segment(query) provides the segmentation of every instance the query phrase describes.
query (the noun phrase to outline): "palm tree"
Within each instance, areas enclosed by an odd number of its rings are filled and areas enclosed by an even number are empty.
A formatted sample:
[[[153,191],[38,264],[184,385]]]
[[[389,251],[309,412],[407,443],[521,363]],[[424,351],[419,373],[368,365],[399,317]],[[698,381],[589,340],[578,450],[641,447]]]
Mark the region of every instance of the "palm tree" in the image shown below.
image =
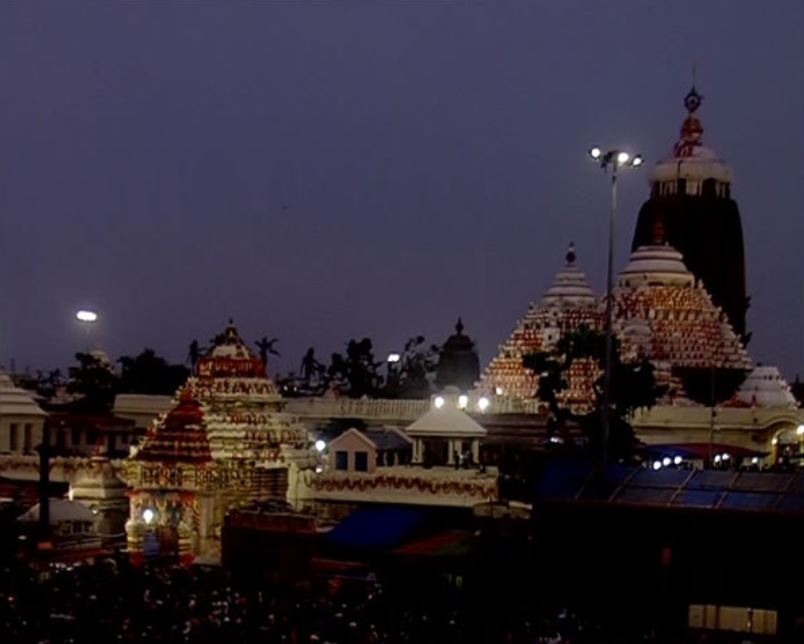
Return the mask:
[[[265,365],[269,354],[279,357],[282,355],[278,351],[274,349],[274,345],[280,340],[277,338],[271,338],[270,340],[265,336],[255,343],[258,349],[260,358]]]
[[[204,350],[200,345],[197,339],[193,339],[189,346],[187,362],[189,362],[191,369],[194,370]]]

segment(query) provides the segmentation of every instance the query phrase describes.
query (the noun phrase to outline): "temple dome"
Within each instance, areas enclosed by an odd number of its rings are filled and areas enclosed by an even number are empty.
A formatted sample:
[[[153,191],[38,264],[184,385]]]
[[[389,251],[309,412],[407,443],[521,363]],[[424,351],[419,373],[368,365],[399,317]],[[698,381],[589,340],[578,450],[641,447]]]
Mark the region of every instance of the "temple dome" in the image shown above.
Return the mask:
[[[205,415],[202,406],[192,395],[189,389],[183,389],[178,405],[157,421],[147,434],[143,444],[135,457],[139,460],[171,462],[206,462],[211,460],[210,448],[206,431]]]
[[[640,247],[631,254],[630,263],[620,272],[619,284],[624,287],[635,287],[641,285],[664,285],[693,286],[695,282],[694,276],[685,265],[681,254],[670,245],[653,245]]]
[[[652,173],[651,182],[657,184],[670,184],[677,187],[679,178],[685,181],[685,191],[689,194],[701,194],[701,186],[704,181],[711,179],[722,184],[730,184],[732,180],[732,172],[728,165],[710,148],[702,144],[703,127],[701,121],[695,114],[703,99],[693,87],[684,99],[688,113],[682,125],[680,136],[669,156],[656,165]]]
[[[734,396],[733,402],[762,407],[774,407],[793,408],[797,407],[797,403],[788,384],[779,371],[777,367],[769,366],[759,366],[752,370]]]
[[[480,371],[478,354],[473,340],[463,333],[464,326],[460,317],[455,326],[455,333],[450,336],[444,344],[440,351],[438,363],[436,369],[436,383],[439,388],[454,386],[464,391],[470,390],[478,380]]]
[[[574,244],[571,243],[565,258],[565,266],[557,273],[551,286],[543,296],[541,302],[542,306],[546,308],[591,308],[596,306],[597,300],[587,281],[585,273],[577,265]]]

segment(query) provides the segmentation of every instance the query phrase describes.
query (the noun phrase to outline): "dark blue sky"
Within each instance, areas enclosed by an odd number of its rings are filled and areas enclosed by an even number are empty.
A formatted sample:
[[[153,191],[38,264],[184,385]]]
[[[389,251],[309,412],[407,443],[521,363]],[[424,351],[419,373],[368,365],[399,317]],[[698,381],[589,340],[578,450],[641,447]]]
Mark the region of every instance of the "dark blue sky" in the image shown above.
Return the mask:
[[[0,362],[37,367],[64,366],[84,341],[71,316],[78,306],[96,306],[103,316],[96,337],[113,357],[149,346],[181,360],[192,337],[208,339],[233,315],[247,339],[280,336],[281,371],[296,367],[305,348],[313,343],[324,356],[350,337],[371,336],[383,354],[417,332],[441,343],[460,314],[486,362],[532,299],[539,298],[561,264],[567,240],[576,240],[580,262],[599,292],[604,282],[607,182],[584,156],[589,143],[623,144],[642,151],[651,165],[669,151],[680,127],[693,62],[697,62],[705,141],[732,164],[746,239],[753,358],[782,366],[788,378],[804,370],[801,347],[804,312],[804,5],[798,0],[769,2],[618,2],[375,3],[1,3],[0,8]],[[624,177],[616,267],[624,266],[638,208],[647,195],[647,170]]]

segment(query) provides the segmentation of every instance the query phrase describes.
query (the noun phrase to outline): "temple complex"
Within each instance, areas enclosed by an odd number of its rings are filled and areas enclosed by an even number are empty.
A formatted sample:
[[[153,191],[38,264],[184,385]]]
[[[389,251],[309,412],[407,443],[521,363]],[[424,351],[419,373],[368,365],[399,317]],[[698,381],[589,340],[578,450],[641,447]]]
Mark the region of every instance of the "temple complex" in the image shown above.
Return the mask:
[[[697,114],[703,98],[693,87],[685,98],[686,117],[681,128],[680,136],[669,156],[655,166],[651,176],[651,195],[641,208],[633,239],[632,251],[651,243],[657,218],[663,218],[668,243],[681,253],[687,266],[696,278],[700,279],[715,304],[724,311],[737,334],[744,337],[746,330],[745,316],[748,305],[746,296],[743,236],[739,209],[731,194],[732,172],[728,165],[711,149],[703,145],[703,126]]]
[[[126,476],[132,489],[130,518],[126,527],[130,552],[135,558],[141,554],[178,553],[188,560],[198,555],[215,557],[219,555],[221,527],[228,509],[270,499],[286,500],[288,488],[288,469],[309,455],[307,432],[290,416],[283,413],[284,403],[265,371],[265,364],[243,342],[231,322],[219,342],[196,365],[195,373],[181,390],[177,404],[153,424],[140,447],[126,464]]]

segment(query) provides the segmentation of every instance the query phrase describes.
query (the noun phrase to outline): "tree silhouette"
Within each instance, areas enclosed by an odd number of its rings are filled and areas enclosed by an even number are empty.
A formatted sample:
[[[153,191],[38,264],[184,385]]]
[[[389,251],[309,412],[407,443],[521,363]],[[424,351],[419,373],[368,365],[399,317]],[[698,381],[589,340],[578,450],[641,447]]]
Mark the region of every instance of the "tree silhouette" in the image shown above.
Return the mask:
[[[61,387],[65,384],[61,369],[49,370],[46,375],[43,371],[37,371],[36,384],[37,394],[46,400],[51,398],[56,395]]]
[[[118,360],[122,368],[119,386],[119,392],[158,395],[173,395],[184,383],[190,374],[186,366],[178,364],[170,364],[164,358],[157,356],[152,349],[146,348],[136,357],[124,356]]]
[[[603,376],[598,377],[594,385],[594,408],[590,413],[579,415],[560,404],[560,393],[569,386],[569,369],[576,360],[592,360],[602,375],[605,351],[605,335],[582,325],[577,331],[563,335],[552,351],[532,353],[523,358],[523,365],[539,376],[537,396],[547,404],[551,415],[549,431],[562,431],[569,419],[576,420],[588,435],[590,448],[595,451],[600,450],[602,405],[603,399]],[[613,337],[609,447],[608,451],[614,458],[628,458],[638,444],[630,421],[636,409],[652,407],[668,388],[656,384],[654,366],[647,360],[622,362],[619,342]]]
[[[82,395],[81,406],[92,411],[107,411],[111,409],[118,388],[119,380],[116,374],[112,371],[111,367],[99,358],[89,353],[76,353],[75,357],[78,365],[70,368],[67,389],[68,393]]]
[[[358,398],[365,396],[375,396],[379,391],[381,384],[381,378],[378,373],[379,362],[375,362],[373,354],[373,346],[370,338],[364,338],[360,341],[350,340],[347,345],[346,356],[336,353],[332,354],[331,363],[327,370],[330,384],[340,389],[344,389],[349,397]]]
[[[255,342],[258,349],[260,358],[264,364],[267,364],[268,355],[274,355],[278,357],[282,355],[273,347],[280,340],[277,338],[271,338],[270,340],[265,336]]]
[[[383,393],[388,397],[395,398],[429,398],[432,393],[436,367],[439,355],[439,348],[434,345],[426,346],[424,335],[418,335],[408,339],[405,345],[397,365],[388,364],[388,381]]]
[[[190,365],[190,369],[194,371],[197,364],[201,357],[204,350],[200,345],[197,339],[193,339],[189,346],[188,351],[187,361]]]
[[[317,360],[315,356],[315,351],[313,347],[309,347],[301,361],[300,370],[300,375],[302,384],[305,390],[309,392],[320,388],[326,376],[326,367]]]

